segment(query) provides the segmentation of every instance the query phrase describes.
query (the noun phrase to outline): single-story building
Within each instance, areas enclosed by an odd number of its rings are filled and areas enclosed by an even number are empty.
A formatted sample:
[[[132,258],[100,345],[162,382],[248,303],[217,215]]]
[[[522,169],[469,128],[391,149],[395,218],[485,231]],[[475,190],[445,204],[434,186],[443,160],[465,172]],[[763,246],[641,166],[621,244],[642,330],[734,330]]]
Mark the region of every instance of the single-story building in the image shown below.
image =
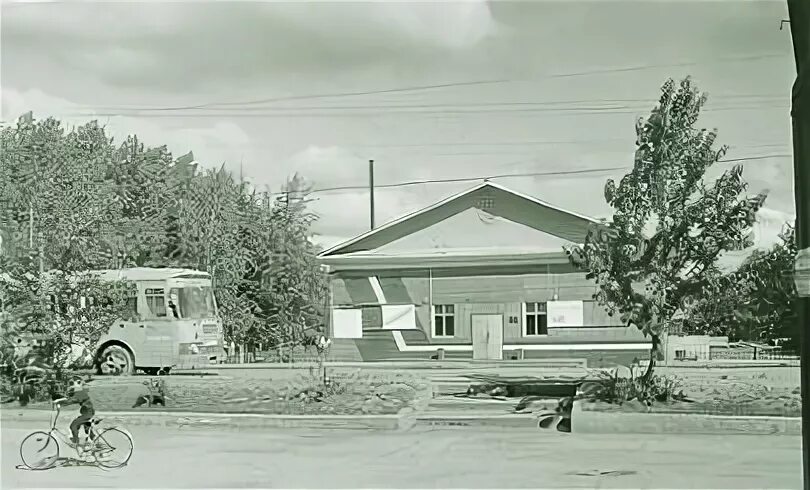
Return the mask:
[[[625,327],[592,299],[597,286],[571,265],[563,248],[565,244],[582,244],[594,219],[572,212],[488,181],[468,190],[390,222],[322,252],[319,257],[329,273],[330,301],[328,331],[333,341],[331,353],[336,360],[358,360],[429,359],[441,353],[447,357],[494,360],[524,358],[586,359],[594,367],[648,358],[650,343],[635,327]]]
[[[664,363],[670,363],[673,361],[707,361],[712,359],[712,355],[719,349],[728,349],[729,345],[728,336],[686,335],[688,336],[676,335],[668,335],[663,338]]]

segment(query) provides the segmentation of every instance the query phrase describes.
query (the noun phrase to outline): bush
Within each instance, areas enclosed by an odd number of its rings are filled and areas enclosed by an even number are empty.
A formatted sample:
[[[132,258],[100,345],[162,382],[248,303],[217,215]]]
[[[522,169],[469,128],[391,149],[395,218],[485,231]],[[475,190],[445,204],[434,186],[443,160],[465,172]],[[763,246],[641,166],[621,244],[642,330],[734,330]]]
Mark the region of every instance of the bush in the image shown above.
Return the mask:
[[[3,300],[3,310],[0,314],[0,328],[2,332],[2,369],[0,377],[4,402],[17,400],[24,406],[30,401],[42,401],[58,396],[75,369],[92,366],[94,347],[111,323],[123,313],[126,299],[134,285],[121,281],[104,281],[92,274],[67,272],[58,270],[43,272],[29,270],[25,264],[17,264],[0,274],[0,296]]]
[[[601,380],[583,385],[583,397],[590,400],[620,405],[632,401],[638,401],[649,407],[656,402],[661,403],[673,401],[681,401],[686,399],[681,388],[682,382],[674,376],[661,376],[657,375],[636,377],[632,374],[629,378],[620,377],[617,372],[612,374],[602,374]]]

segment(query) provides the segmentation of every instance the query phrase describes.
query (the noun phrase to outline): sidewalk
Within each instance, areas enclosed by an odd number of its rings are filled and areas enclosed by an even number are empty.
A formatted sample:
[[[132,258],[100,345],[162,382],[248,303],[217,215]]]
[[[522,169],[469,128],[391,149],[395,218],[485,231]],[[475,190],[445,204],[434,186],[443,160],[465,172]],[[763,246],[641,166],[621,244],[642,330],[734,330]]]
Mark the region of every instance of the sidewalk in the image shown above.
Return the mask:
[[[333,429],[376,430],[399,430],[403,415],[271,415],[265,414],[231,413],[178,412],[164,411],[147,412],[137,411],[111,412],[97,413],[97,417],[103,420],[104,425],[178,427],[213,427],[233,429],[285,428]],[[5,408],[0,411],[0,420],[4,424],[19,422],[34,422],[43,424],[43,429],[50,423],[51,411],[36,409],[11,409]],[[63,423],[68,423],[69,419],[65,418]]]
[[[802,421],[800,417],[750,416],[736,416],[710,415],[698,413],[643,413],[609,412],[582,410],[582,402],[575,402],[572,414],[572,432],[577,433],[604,434],[696,434],[726,435],[735,434],[760,435],[802,435]]]
[[[475,361],[467,359],[450,359],[441,361],[435,360],[408,360],[359,362],[353,361],[327,361],[322,364],[328,367],[354,368],[363,369],[402,369],[449,370],[532,368],[563,369],[585,369],[585,361],[577,359],[544,359],[489,361]],[[172,372],[186,372],[213,371],[239,369],[306,369],[319,364],[315,361],[301,361],[294,363],[255,363],[233,364],[220,364],[205,366],[195,370],[187,369],[172,370]]]
[[[98,414],[108,424],[129,426],[140,425],[166,427],[216,427],[234,430],[270,428],[348,429],[359,430],[408,430],[416,426],[497,427],[517,427],[537,431],[537,414],[509,412],[509,403],[493,404],[489,408],[452,406],[435,407],[419,412],[406,409],[395,415],[273,415],[238,413],[162,412],[109,412]],[[801,419],[785,417],[723,416],[698,414],[630,413],[583,411],[577,402],[572,413],[572,434],[701,434],[724,435],[737,434],[760,435],[801,435]],[[3,408],[0,412],[0,419],[4,425],[16,422],[35,422],[47,427],[51,414],[49,410]]]

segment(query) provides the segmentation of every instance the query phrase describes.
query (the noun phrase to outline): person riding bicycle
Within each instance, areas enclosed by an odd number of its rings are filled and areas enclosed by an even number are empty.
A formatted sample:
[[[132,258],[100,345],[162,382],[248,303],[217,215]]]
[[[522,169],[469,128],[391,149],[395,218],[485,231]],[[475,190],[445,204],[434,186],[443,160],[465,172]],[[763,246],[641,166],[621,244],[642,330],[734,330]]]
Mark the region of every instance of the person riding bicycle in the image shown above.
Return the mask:
[[[80,414],[71,422],[70,427],[72,437],[71,442],[75,445],[79,444],[78,436],[79,430],[82,425],[88,423],[95,414],[93,403],[85,386],[83,381],[79,378],[73,378],[68,388],[68,398],[64,398],[54,401],[64,406],[75,404],[80,404]]]

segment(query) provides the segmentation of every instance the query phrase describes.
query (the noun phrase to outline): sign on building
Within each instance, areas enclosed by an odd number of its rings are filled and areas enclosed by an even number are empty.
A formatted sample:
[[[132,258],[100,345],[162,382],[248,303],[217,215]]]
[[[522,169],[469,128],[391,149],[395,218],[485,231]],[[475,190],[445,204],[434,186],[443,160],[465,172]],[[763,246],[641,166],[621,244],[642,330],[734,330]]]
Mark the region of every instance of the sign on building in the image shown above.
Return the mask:
[[[583,301],[552,301],[547,303],[548,328],[559,327],[578,327],[584,325]]]
[[[412,330],[417,328],[416,326],[415,305],[381,305],[382,315],[382,328],[390,330]]]
[[[359,309],[343,309],[337,308],[332,310],[332,323],[333,327],[332,338],[345,339],[357,339],[362,338],[362,311]]]

